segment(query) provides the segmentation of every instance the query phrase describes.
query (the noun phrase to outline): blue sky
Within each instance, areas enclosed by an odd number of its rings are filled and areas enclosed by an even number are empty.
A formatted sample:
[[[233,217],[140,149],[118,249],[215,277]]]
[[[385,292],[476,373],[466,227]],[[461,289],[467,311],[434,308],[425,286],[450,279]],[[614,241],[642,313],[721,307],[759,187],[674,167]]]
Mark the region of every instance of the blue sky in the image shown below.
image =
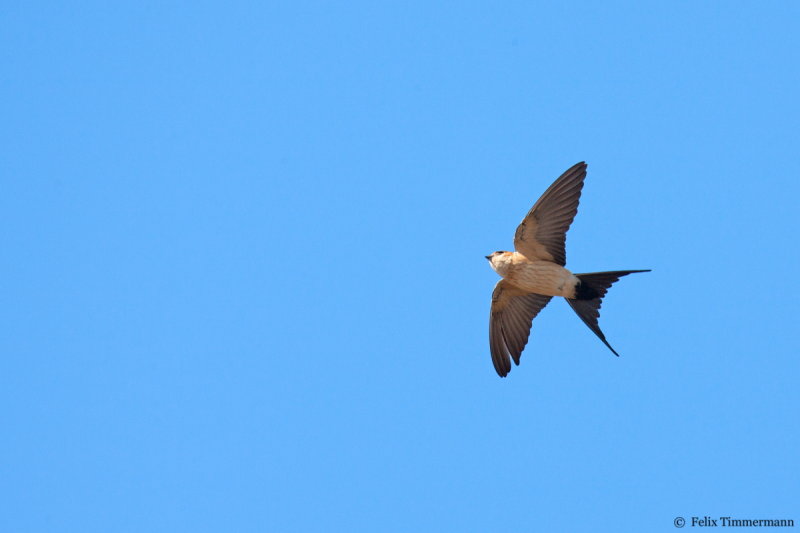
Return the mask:
[[[0,423],[0,530],[17,532],[266,531],[672,531],[677,517],[800,518],[798,287],[798,95],[800,48],[796,3],[374,3],[370,2],[54,4],[6,3],[2,8],[1,175]],[[483,255],[512,247],[513,230],[534,201],[561,172],[581,159],[590,164],[580,209],[567,241],[568,267],[577,272],[651,267],[654,272],[621,279],[605,300],[600,324],[621,357],[613,357],[562,301],[553,301],[537,318],[521,365],[501,381],[492,368],[488,345],[489,299],[497,279]]]

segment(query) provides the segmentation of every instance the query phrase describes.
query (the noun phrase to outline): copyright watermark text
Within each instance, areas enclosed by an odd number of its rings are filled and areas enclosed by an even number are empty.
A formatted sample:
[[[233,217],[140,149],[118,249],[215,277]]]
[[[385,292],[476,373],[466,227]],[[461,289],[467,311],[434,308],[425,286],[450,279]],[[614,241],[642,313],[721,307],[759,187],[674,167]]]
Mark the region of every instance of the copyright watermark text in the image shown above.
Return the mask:
[[[744,519],[734,518],[729,516],[713,518],[708,516],[700,517],[693,516],[687,519],[679,516],[674,519],[673,523],[676,528],[682,528],[686,526],[693,527],[794,527],[794,519]]]

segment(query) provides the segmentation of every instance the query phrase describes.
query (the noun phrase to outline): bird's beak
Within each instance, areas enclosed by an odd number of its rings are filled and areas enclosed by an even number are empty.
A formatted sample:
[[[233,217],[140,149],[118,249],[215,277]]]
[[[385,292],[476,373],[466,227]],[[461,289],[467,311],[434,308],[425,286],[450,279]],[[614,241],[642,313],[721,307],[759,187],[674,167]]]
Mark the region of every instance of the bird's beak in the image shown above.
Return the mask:
[[[492,256],[486,256],[484,257],[488,260],[492,260],[491,259]]]

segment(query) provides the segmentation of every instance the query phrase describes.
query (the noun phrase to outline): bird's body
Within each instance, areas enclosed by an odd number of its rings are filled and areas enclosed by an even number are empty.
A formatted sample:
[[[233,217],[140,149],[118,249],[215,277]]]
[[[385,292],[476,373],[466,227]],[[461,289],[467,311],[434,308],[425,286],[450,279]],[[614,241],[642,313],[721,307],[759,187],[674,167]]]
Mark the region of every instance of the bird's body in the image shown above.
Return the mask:
[[[519,252],[506,252],[490,259],[491,267],[507,281],[523,291],[549,296],[559,296],[572,299],[575,295],[575,289],[580,280],[567,269],[551,261],[539,260],[531,260]]]
[[[614,354],[618,355],[606,340],[598,325],[599,311],[604,296],[611,285],[621,277],[646,270],[633,270],[574,274],[565,268],[566,260],[565,244],[566,234],[576,213],[586,171],[586,164],[582,162],[570,168],[551,185],[534,205],[518,227],[514,237],[515,252],[499,251],[486,256],[494,270],[503,278],[497,284],[493,293],[490,318],[490,348],[495,369],[502,378],[511,370],[511,360],[519,364],[521,354],[528,341],[532,321],[554,296],[564,297],[581,319],[606,345]]]

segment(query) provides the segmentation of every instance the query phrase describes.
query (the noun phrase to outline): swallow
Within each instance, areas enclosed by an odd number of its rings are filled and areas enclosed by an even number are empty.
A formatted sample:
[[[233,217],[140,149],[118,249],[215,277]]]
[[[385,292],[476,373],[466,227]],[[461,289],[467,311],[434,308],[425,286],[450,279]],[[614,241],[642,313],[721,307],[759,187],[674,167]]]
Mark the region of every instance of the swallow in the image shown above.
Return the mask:
[[[599,310],[609,287],[622,277],[634,273],[649,272],[650,270],[628,270],[574,274],[566,268],[566,234],[576,214],[587,168],[586,162],[580,162],[565,171],[544,193],[529,211],[516,230],[514,240],[515,252],[497,251],[485,257],[502,278],[496,285],[492,295],[489,334],[490,351],[494,367],[500,377],[506,377],[511,369],[511,359],[517,366],[528,340],[533,320],[553,297],[563,297],[580,318],[615,355],[619,356],[606,339],[598,324]]]

